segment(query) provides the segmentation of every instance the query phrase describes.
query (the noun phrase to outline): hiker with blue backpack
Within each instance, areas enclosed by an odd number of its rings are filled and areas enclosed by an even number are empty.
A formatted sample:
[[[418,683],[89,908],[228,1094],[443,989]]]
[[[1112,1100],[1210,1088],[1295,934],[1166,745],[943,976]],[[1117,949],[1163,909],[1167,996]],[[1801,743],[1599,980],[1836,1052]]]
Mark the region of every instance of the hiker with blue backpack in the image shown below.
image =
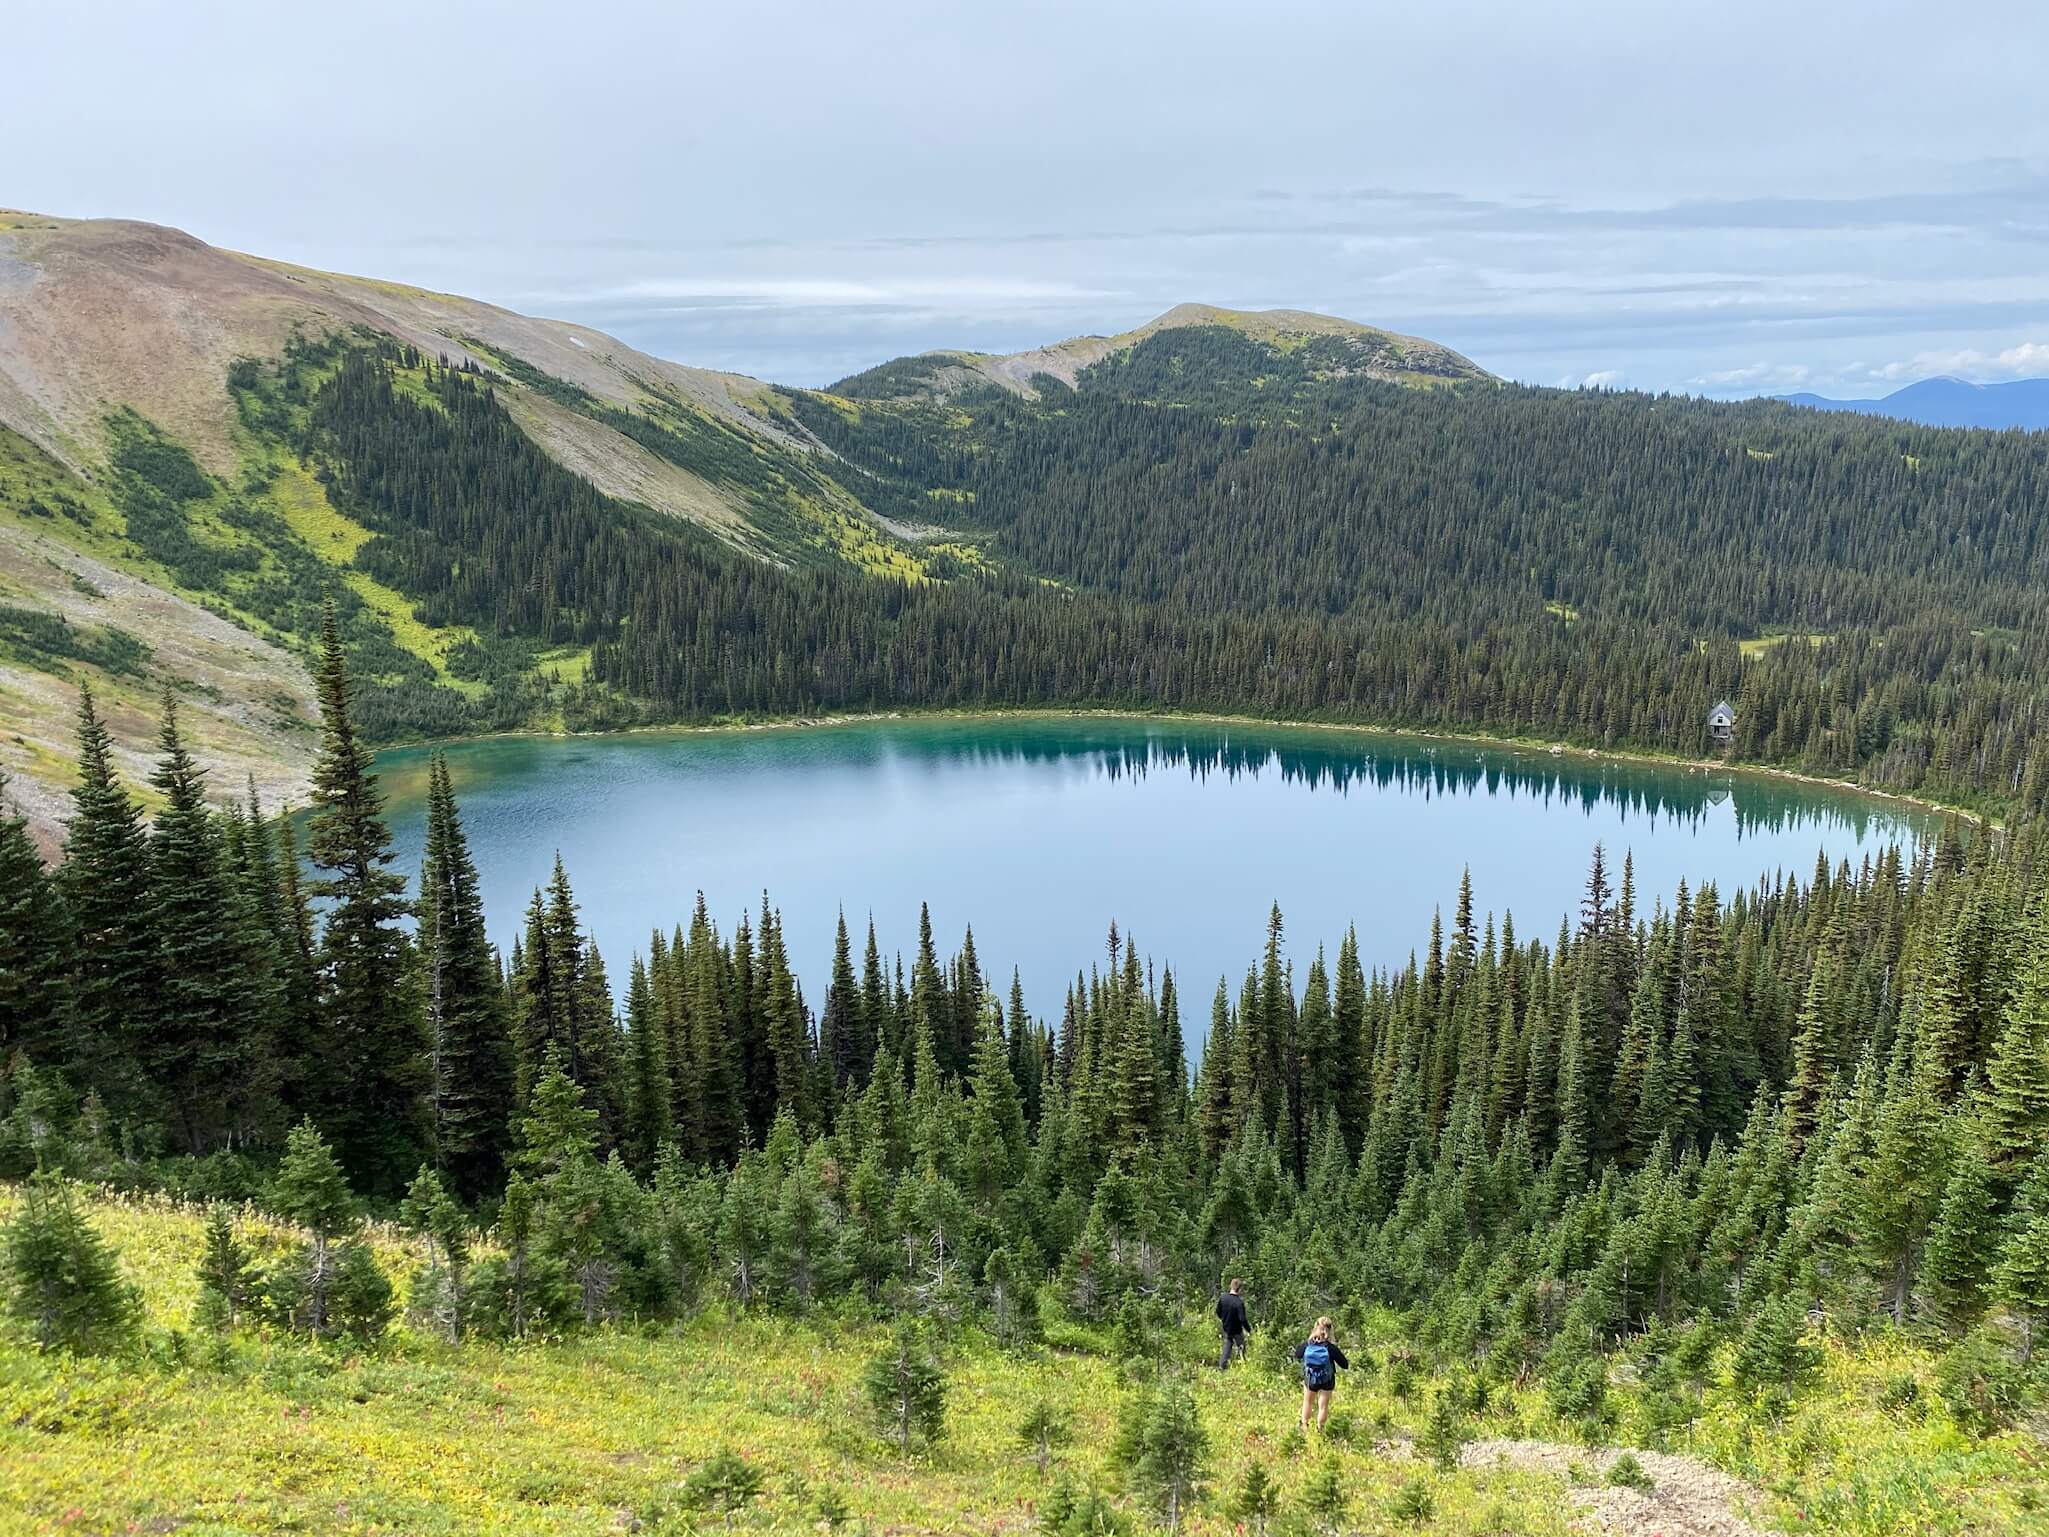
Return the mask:
[[[1329,1413],[1331,1396],[1335,1386],[1337,1368],[1349,1368],[1349,1361],[1332,1336],[1332,1321],[1327,1315],[1318,1318],[1308,1340],[1294,1348],[1292,1355],[1303,1364],[1304,1393],[1300,1427],[1307,1433],[1314,1409],[1316,1429],[1322,1430]]]

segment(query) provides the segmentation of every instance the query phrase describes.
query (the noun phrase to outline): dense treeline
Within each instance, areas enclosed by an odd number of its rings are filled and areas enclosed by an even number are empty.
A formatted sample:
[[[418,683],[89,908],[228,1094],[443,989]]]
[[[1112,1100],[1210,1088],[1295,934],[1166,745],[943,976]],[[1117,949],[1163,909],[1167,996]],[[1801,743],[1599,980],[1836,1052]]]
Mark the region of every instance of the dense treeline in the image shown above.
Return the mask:
[[[1094,367],[1045,406],[992,388],[933,407],[869,405],[853,416],[792,393],[807,424],[916,495],[934,485],[972,498],[972,517],[1029,567],[1073,583],[1191,607],[1474,618],[1555,604],[1704,638],[1754,636],[1773,626],[1815,634],[1933,620],[1991,629],[2039,623],[2032,594],[2049,575],[2038,521],[2049,486],[2049,446],[2031,435],[1949,432],[1773,405],[1487,385],[1416,390],[1343,373],[1315,344],[1284,354],[1225,328],[1164,331]]]
[[[614,502],[546,457],[512,422],[481,377],[402,354],[354,350],[317,391],[306,450],[320,457],[338,503],[378,534],[357,557],[376,576],[420,600],[422,616],[540,645],[590,645],[592,686],[616,702],[598,718],[682,718],[943,706],[1083,705],[1201,710],[1538,735],[1589,743],[1708,751],[1707,710],[1721,696],[1737,701],[1739,754],[1974,800],[2036,804],[2049,784],[2049,758],[2030,751],[2039,681],[2035,631],[1974,633],[1936,619],[1880,630],[1847,628],[1829,645],[1784,644],[1746,661],[1734,639],[1594,609],[1569,622],[1474,570],[1418,578],[1423,604],[1216,604],[1192,590],[1125,596],[988,568],[944,583],[903,584],[837,568],[788,571],[735,553],[696,530]]]
[[[1353,937],[1297,970],[1276,910],[1256,963],[1216,985],[1193,1074],[1182,985],[1114,928],[1046,1025],[986,972],[970,936],[944,960],[926,922],[907,965],[841,929],[825,998],[811,1009],[793,977],[774,908],[722,935],[703,908],[631,960],[622,1015],[559,869],[504,961],[492,951],[448,774],[432,774],[428,853],[416,898],[393,875],[375,780],[353,728],[339,638],[331,626],[319,681],[327,720],[301,875],[290,823],[244,807],[215,810],[168,714],[150,822],[109,772],[104,729],[85,702],[82,775],[63,864],[44,872],[17,817],[0,824],[0,1038],[9,1063],[0,1156],[108,1178],[168,1178],[186,1190],[254,1194],[295,1122],[270,1198],[306,1221],[316,1248],[347,1233],[350,1182],[433,1240],[434,1273],[416,1294],[438,1327],[524,1334],[691,1307],[720,1293],[745,1306],[807,1307],[832,1297],[983,1316],[1007,1339],[1065,1319],[1133,1328],[1238,1270],[1262,1305],[1293,1316],[1381,1301],[1411,1310],[1421,1339],[1511,1376],[1540,1370],[1569,1413],[1601,1417],[1604,1349],[1648,1336],[1671,1366],[1659,1390],[1683,1419],[1703,1344],[1736,1330],[1762,1382],[1797,1374],[1802,1310],[1818,1306],[1846,1332],[1883,1320],[1961,1334],[1986,1372],[2027,1354],[2049,1307],[2049,912],[2037,823],[1728,894],[1709,886],[1649,904],[1597,849],[1580,910],[1547,942],[1481,913],[1469,888],[1407,966],[1369,971]],[[315,1332],[346,1325],[324,1288],[345,1272],[322,1258],[287,1310]],[[472,1263],[467,1208],[491,1220],[495,1244]],[[365,1276],[361,1317],[389,1311]]]

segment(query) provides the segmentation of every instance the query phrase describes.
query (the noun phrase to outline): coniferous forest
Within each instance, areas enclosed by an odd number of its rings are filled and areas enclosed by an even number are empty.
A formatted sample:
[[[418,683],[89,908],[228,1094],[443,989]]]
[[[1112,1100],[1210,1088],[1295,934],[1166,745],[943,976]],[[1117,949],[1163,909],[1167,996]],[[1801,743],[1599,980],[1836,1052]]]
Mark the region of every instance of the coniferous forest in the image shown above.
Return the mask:
[[[243,416],[317,467],[336,506],[373,533],[353,564],[407,596],[426,623],[474,627],[462,674],[490,685],[481,698],[432,687],[387,646],[367,669],[365,724],[374,739],[503,727],[531,713],[522,678],[537,648],[589,648],[588,674],[568,691],[564,719],[588,725],[937,707],[1087,706],[1220,712],[1499,734],[1765,762],[1998,809],[2041,804],[2049,757],[2034,748],[2049,657],[2041,621],[2043,446],[2028,435],[1948,432],[1780,407],[1466,383],[1419,390],[1350,376],[1311,345],[1280,355],[1219,327],[1166,331],[1028,400],[988,386],[942,399],[868,398],[864,375],[832,393],[781,392],[785,408],[832,456],[788,471],[935,538],[923,575],[908,580],[800,548],[765,561],[687,524],[610,498],[547,456],[517,425],[478,366],[447,367],[402,346],[329,341],[235,373]],[[754,461],[738,437],[608,406],[527,368],[514,376],[714,483]],[[173,446],[125,474],[132,509],[173,494],[192,469]],[[1716,743],[1707,715],[1724,698],[1735,707],[1733,740]],[[278,621],[310,633],[318,589]]]
[[[1112,925],[1063,998],[1030,1000],[965,938],[949,956],[926,922],[908,958],[842,926],[825,997],[802,996],[771,905],[722,927],[701,903],[631,957],[602,958],[582,930],[568,872],[537,892],[510,955],[493,950],[446,767],[433,773],[425,871],[417,892],[398,879],[332,616],[320,673],[323,750],[305,825],[250,803],[218,806],[166,710],[151,814],[115,779],[89,694],[78,724],[83,765],[62,863],[46,872],[16,818],[0,824],[0,1038],[8,1065],[0,1145],[7,1175],[43,1170],[214,1200],[261,1200],[309,1225],[318,1255],[259,1286],[222,1250],[201,1282],[224,1316],[260,1309],[315,1334],[380,1326],[389,1309],[329,1218],[361,1199],[440,1245],[432,1285],[414,1296],[452,1336],[530,1337],[726,1304],[797,1313],[829,1304],[971,1316],[1016,1340],[1058,1318],[1137,1329],[1240,1273],[1276,1318],[1395,1307],[1425,1347],[1478,1362],[1497,1381],[1540,1381],[1563,1413],[1600,1421],[1608,1351],[1649,1337],[1675,1356],[1735,1337],[1775,1382],[1811,1317],[1851,1336],[1885,1323],[1916,1329],[2021,1372],[2049,1315],[2049,913],[2037,826],[1950,832],[1933,846],[1758,889],[1638,892],[1629,863],[1593,849],[1579,913],[1552,935],[1523,934],[1466,888],[1406,968],[1368,971],[1349,936],[1334,955],[1293,953],[1278,910],[1241,974],[1195,978],[1158,965]],[[1663,1413],[1687,1415],[1686,1371],[1671,1368]],[[608,977],[624,961],[623,1011]]]

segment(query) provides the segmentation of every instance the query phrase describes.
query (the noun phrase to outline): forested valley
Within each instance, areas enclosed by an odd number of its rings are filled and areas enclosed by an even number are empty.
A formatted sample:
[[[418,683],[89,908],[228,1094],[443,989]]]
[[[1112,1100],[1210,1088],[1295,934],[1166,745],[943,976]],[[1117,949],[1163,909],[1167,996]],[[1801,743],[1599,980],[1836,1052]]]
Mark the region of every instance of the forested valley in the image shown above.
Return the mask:
[[[2036,1330],[2049,1316],[2049,924],[2037,827],[1955,829],[1936,844],[1749,890],[1638,893],[1629,864],[1594,849],[1581,912],[1552,938],[1522,935],[1465,889],[1407,967],[1366,971],[1349,936],[1334,955],[1291,956],[1278,910],[1251,965],[1214,983],[1157,965],[1115,927],[1062,1000],[1027,1001],[964,941],[948,959],[925,922],[914,955],[887,959],[843,926],[826,997],[806,1004],[769,904],[723,931],[702,904],[629,960],[621,1013],[565,872],[535,898],[511,955],[492,950],[450,780],[435,772],[426,869],[416,894],[397,875],[333,617],[321,663],[324,744],[306,830],[255,805],[218,809],[167,713],[153,817],[117,781],[88,695],[80,725],[83,770],[63,863],[46,873],[16,818],[0,825],[0,1046],[8,1063],[0,1152],[9,1175],[69,1176],[217,1201],[261,1200],[308,1226],[323,1258],[288,1253],[266,1277],[210,1270],[219,1309],[317,1333],[382,1330],[391,1301],[373,1266],[328,1258],[366,1204],[420,1231],[434,1256],[412,1306],[452,1338],[540,1336],[721,1305],[800,1312],[831,1305],[983,1320],[1000,1340],[1028,1340],[1064,1320],[1145,1335],[1236,1271],[1275,1318],[1399,1309],[1417,1346],[1504,1382],[1541,1381],[1561,1413],[1600,1423],[1610,1351],[1638,1346],[1655,1368],[1657,1413],[1684,1424],[1716,1343],[1733,1339],[1758,1392],[1796,1389],[1810,1320],[1851,1339],[1881,1326],[1955,1340],[1993,1424],[2015,1413]]]
[[[1978,806],[2039,805],[2049,769],[2031,746],[2046,660],[2040,614],[2043,448],[2027,436],[1941,432],[1779,408],[1470,384],[1416,390],[1317,369],[1314,347],[1281,356],[1220,328],[1166,332],[1028,401],[990,387],[937,401],[786,394],[789,410],[843,457],[824,468],[902,528],[946,525],[923,576],[882,575],[813,552],[776,564],[739,554],[697,529],[610,500],[542,454],[498,404],[489,378],[388,348],[287,362],[279,389],[311,401],[293,440],[325,473],[335,502],[376,534],[356,563],[416,601],[428,622],[473,625],[485,640],[472,675],[496,679],[489,705],[416,685],[369,702],[373,734],[473,729],[519,715],[518,677],[536,647],[589,647],[588,679],[572,690],[566,718],[591,725],[940,707],[1091,706],[1356,721],[1698,755],[1724,750],[1707,727],[1712,705],[1733,704],[1733,755]],[[647,419],[641,436],[651,448],[703,469],[708,451]]]

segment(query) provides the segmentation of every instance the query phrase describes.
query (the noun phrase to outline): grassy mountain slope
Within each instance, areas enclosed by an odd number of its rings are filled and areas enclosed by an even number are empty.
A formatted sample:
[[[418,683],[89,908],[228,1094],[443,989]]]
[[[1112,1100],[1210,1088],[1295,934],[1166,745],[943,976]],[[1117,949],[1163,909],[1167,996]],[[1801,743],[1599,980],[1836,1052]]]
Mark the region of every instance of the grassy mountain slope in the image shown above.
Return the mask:
[[[0,741],[0,765],[47,846],[61,811],[78,685],[89,682],[106,698],[126,764],[142,778],[163,689],[177,691],[198,753],[223,790],[253,773],[270,800],[301,788],[313,738],[305,649],[322,596],[340,594],[352,635],[389,691],[414,696],[388,724],[398,732],[454,721],[459,701],[483,699],[484,677],[450,670],[479,640],[468,627],[421,620],[414,601],[361,568],[370,532],[331,501],[326,470],[303,441],[309,402],[335,361],[318,350],[331,339],[392,344],[486,372],[510,417],[547,455],[619,502],[665,516],[750,556],[787,566],[841,563],[918,579],[931,559],[884,529],[821,466],[826,457],[759,382],[653,359],[594,331],[402,285],[318,272],[214,248],[179,231],[124,221],[68,220],[0,210],[0,702],[13,729]],[[581,674],[582,656],[530,649],[489,670],[523,675],[530,686],[467,727],[559,722],[549,683]]]
[[[1101,1492],[1124,1531],[1154,1529],[1149,1500],[1110,1457],[1133,1368],[1108,1331],[1058,1323],[1044,1349],[1005,1353],[968,1327],[951,1338],[945,1437],[907,1459],[884,1441],[862,1397],[861,1372],[885,1336],[871,1324],[732,1314],[716,1304],[690,1323],[658,1331],[617,1324],[561,1343],[450,1346],[417,1326],[370,1348],[247,1335],[214,1350],[193,1324],[202,1213],[149,1199],[93,1202],[92,1217],[143,1294],[150,1345],[135,1361],[83,1361],[0,1340],[0,1523],[8,1530],[583,1534],[704,1530],[1033,1533],[1056,1482]],[[1623,1413],[1610,1446],[1576,1444],[1539,1389],[1498,1388],[1463,1428],[1470,1440],[1453,1469],[1434,1468],[1419,1446],[1443,1382],[1414,1360],[1391,1318],[1376,1319],[1336,1397],[1338,1434],[1302,1444],[1290,1436],[1300,1398],[1278,1323],[1256,1335],[1254,1359],[1219,1379],[1210,1327],[1185,1319],[1151,1346],[1146,1364],[1189,1381],[1208,1441],[1202,1491],[1181,1530],[1217,1534],[1250,1531],[1231,1511],[1248,1469],[1263,1466],[1278,1487],[1277,1532],[1314,1529],[1308,1491],[1334,1465],[1345,1506],[1336,1531],[1555,1534],[1592,1527],[1637,1537],[1736,1537],[1766,1529],[1885,1537],[2032,1531],[2042,1493],[2038,1454],[2022,1431],[1974,1442],[1935,1405],[1930,1358],[1896,1339],[1829,1349],[1822,1381],[1790,1407],[1764,1408],[1724,1383],[1728,1352],[1712,1364],[1700,1419],[1678,1432],[1655,1421],[1653,1396],[1624,1371],[1613,1395]],[[691,1508],[690,1475],[725,1449],[741,1453],[760,1476],[759,1493],[729,1514]],[[1017,1427],[1041,1399],[1066,1418],[1073,1435],[1042,1476]],[[421,1256],[389,1228],[376,1238],[379,1261],[402,1289]],[[281,1224],[244,1212],[242,1239],[264,1255],[293,1237]],[[1642,1484],[1609,1480],[1620,1446],[1645,1446]]]
[[[657,360],[584,327],[523,316],[481,302],[392,283],[315,271],[212,247],[180,231],[128,221],[59,219],[0,210],[0,418],[79,470],[90,470],[105,453],[104,413],[125,404],[183,442],[208,469],[221,473],[236,463],[235,415],[223,384],[229,365],[240,357],[276,357],[293,335],[315,336],[361,328],[461,362],[480,360],[487,348],[624,409],[655,401],[692,406],[775,441],[788,435],[746,403],[761,387],[754,381]]]

